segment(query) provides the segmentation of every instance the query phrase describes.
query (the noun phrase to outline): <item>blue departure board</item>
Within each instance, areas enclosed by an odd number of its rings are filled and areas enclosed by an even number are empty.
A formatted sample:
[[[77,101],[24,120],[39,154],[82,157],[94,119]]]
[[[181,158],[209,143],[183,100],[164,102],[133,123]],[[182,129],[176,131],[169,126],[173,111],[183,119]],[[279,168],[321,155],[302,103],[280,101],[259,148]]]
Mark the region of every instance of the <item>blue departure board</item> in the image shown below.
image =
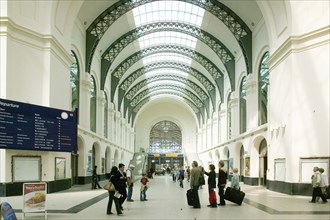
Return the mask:
[[[76,152],[77,146],[77,117],[75,112],[40,106],[13,101],[2,99],[0,99],[0,148],[5,149],[34,150],[68,152]]]

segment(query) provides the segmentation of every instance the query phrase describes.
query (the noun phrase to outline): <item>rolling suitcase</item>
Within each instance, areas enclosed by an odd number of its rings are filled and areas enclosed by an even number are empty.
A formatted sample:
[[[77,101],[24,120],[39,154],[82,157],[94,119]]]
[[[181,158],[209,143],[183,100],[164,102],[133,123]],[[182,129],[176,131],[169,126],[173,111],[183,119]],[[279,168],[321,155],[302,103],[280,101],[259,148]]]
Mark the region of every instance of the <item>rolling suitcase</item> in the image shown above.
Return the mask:
[[[194,205],[193,198],[193,193],[192,189],[188,189],[190,190],[187,190],[186,197],[187,197],[187,201],[189,206],[193,206]]]
[[[225,200],[226,200],[230,201],[239,205],[241,205],[243,200],[245,196],[245,193],[239,190],[234,189],[230,187],[227,187],[225,193],[225,197],[224,195]]]

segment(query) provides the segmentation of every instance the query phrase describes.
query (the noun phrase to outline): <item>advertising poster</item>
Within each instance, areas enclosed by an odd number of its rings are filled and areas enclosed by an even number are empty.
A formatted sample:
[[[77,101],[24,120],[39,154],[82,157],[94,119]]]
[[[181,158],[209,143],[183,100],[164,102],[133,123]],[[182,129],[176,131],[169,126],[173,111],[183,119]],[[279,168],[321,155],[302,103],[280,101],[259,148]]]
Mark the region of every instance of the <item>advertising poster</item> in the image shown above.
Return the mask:
[[[39,212],[46,211],[46,198],[47,190],[46,192],[47,187],[46,183],[24,183],[23,186],[23,211],[26,212]]]

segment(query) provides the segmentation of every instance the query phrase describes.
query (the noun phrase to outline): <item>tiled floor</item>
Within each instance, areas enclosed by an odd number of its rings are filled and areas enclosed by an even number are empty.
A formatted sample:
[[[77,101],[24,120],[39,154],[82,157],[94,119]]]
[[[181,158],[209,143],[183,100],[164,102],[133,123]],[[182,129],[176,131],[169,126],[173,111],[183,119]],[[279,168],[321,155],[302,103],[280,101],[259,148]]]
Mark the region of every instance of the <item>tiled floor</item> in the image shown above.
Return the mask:
[[[185,180],[183,189],[179,187],[179,184],[173,182],[170,176],[158,176],[150,180],[150,188],[147,192],[148,201],[144,202],[139,202],[139,182],[135,183],[133,195],[134,202],[124,202],[124,216],[110,215],[106,215],[106,208],[108,200],[108,194],[104,189],[90,190],[90,185],[79,186],[75,186],[68,190],[47,195],[47,219],[149,219],[189,219],[193,220],[204,219],[309,219],[330,219],[330,201],[325,204],[320,202],[315,204],[307,203],[312,198],[304,196],[291,196],[270,191],[262,187],[241,185],[242,189],[246,194],[243,204],[239,206],[229,202],[224,207],[208,208],[208,191],[206,186],[199,191],[202,209],[194,209],[187,205],[186,196],[186,191],[190,184]],[[6,201],[10,203],[15,210],[18,218],[22,219],[23,215],[21,211],[23,203],[22,196],[1,198],[1,201]],[[45,219],[44,213],[27,213],[24,219]],[[113,207],[113,211],[115,214],[115,208]]]

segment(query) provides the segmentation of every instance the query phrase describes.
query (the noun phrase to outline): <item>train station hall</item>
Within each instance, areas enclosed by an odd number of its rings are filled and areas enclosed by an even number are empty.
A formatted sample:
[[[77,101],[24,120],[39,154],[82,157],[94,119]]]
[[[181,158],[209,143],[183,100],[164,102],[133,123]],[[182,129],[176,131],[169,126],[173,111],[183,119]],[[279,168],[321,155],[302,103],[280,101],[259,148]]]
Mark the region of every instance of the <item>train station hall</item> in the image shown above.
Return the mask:
[[[330,61],[330,2],[326,0],[67,0],[0,0],[0,219],[94,219],[261,219],[330,219]],[[116,189],[108,191],[102,188],[111,181]]]

